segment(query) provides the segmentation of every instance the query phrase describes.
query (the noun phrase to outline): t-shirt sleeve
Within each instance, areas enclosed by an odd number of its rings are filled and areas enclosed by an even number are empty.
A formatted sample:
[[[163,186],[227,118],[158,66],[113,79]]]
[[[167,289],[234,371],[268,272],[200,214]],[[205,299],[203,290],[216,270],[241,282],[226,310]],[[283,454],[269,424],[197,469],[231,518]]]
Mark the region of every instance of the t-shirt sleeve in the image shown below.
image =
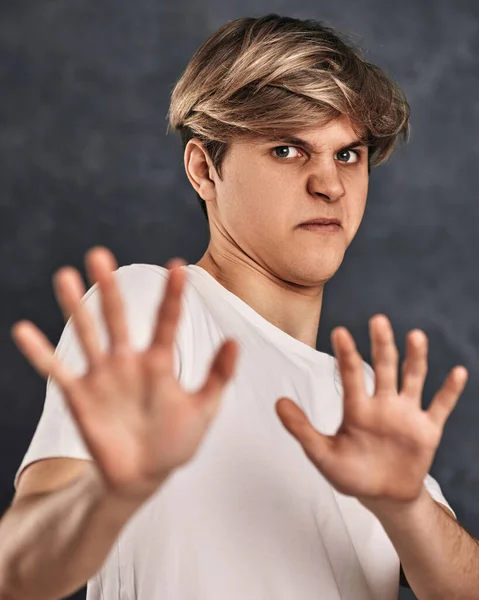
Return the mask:
[[[433,499],[451,510],[455,516],[457,516],[443,495],[441,488],[437,481],[429,474],[427,474],[424,480],[424,484],[427,490]],[[364,362],[365,379],[367,392],[371,395],[374,394],[375,382],[375,374],[373,369],[368,363]]]
[[[47,381],[45,401],[43,411],[26,453],[16,473],[14,483],[16,489],[20,472],[31,463],[45,458],[64,457],[88,460],[93,460],[90,453],[63,397],[63,393],[57,383],[50,376]],[[150,343],[156,322],[159,306],[165,291],[168,274],[167,268],[152,265],[131,265],[121,267],[114,273],[124,302],[126,319],[132,347],[139,351],[144,350]],[[65,366],[73,373],[80,376],[86,372],[87,363],[70,318],[64,329],[55,352]],[[97,283],[87,291],[82,301],[93,317],[102,349],[107,348],[108,336],[101,308],[101,299]],[[181,349],[184,337],[185,301],[183,297],[182,304],[182,314],[177,331],[174,347],[174,366],[177,377],[181,376]]]

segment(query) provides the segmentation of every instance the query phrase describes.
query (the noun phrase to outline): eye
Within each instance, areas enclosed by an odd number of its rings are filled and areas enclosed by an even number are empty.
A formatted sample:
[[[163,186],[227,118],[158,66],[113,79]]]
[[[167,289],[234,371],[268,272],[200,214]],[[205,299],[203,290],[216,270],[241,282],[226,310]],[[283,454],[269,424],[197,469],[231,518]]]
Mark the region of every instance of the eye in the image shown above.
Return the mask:
[[[278,158],[294,158],[301,155],[298,148],[294,146],[278,146],[273,149],[274,154]],[[293,154],[292,155],[291,150],[294,150]],[[295,157],[294,152],[297,152],[296,156]]]
[[[359,151],[349,149],[347,150],[342,150],[338,152],[336,156],[341,158],[338,159],[342,162],[347,162],[345,163],[350,164],[357,163],[359,160],[361,155]],[[355,156],[355,160],[351,161],[347,159],[351,157],[351,156]]]

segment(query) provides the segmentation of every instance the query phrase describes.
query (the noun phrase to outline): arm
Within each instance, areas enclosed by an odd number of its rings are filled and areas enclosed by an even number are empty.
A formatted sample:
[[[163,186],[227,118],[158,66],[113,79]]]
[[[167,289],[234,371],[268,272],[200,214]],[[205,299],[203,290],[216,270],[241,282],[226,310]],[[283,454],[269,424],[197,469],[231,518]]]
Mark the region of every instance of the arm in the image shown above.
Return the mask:
[[[398,553],[408,582],[419,600],[438,600],[454,598],[454,600],[476,600],[479,596],[479,542],[465,531],[446,508],[441,507],[424,488],[416,502],[400,508],[380,506],[372,510],[382,524]]]
[[[11,331],[18,347],[41,375],[56,382],[61,390],[67,408],[74,419],[87,449],[94,462],[74,482],[71,471],[69,481],[53,486],[46,476],[42,486],[28,486],[0,522],[0,600],[55,600],[83,584],[101,565],[122,528],[137,508],[151,497],[175,469],[189,461],[195,454],[218,409],[223,390],[233,375],[238,345],[232,340],[225,341],[216,353],[203,386],[193,392],[184,390],[178,379],[174,362],[174,342],[181,311],[181,300],[186,275],[174,260],[159,304],[149,346],[141,350],[132,343],[124,300],[114,274],[117,265],[113,255],[105,249],[94,249],[87,254],[87,268],[92,284],[96,283],[105,327],[106,345],[99,334],[98,324],[83,301],[85,290],[80,274],[72,268],[62,269],[54,279],[56,293],[64,315],[73,327],[86,360],[86,369],[81,375],[65,365],[47,338],[33,323],[19,322]]]
[[[84,584],[101,566],[121,529],[141,504],[112,497],[106,492],[105,487],[94,466],[89,464],[81,475],[68,485],[56,491],[40,494],[32,494],[21,497],[10,507],[0,522],[0,600],[56,600],[72,593]]]
[[[469,600],[479,599],[479,543],[464,531],[446,508],[440,508],[425,489],[424,480],[431,466],[447,420],[466,384],[468,373],[464,367],[453,368],[426,411],[422,409],[422,394],[427,371],[427,336],[418,329],[408,335],[400,389],[398,379],[399,355],[390,321],[382,314],[369,320],[375,380],[371,390],[366,389],[362,359],[351,335],[344,327],[333,331],[333,345],[339,364],[344,391],[343,402],[344,410],[343,421],[334,436],[326,436],[315,429],[299,406],[288,398],[280,398],[276,405],[277,413],[286,429],[299,441],[309,459],[339,492],[355,497],[379,519],[397,551],[410,586],[417,592],[419,600],[440,599]]]

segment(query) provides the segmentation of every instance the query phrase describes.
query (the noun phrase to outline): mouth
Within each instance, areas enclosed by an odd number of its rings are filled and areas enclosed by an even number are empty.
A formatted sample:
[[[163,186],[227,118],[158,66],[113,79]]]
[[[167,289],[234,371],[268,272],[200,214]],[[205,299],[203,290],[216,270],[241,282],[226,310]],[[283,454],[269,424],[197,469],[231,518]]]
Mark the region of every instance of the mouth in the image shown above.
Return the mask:
[[[316,219],[301,224],[298,226],[302,229],[313,231],[324,232],[336,232],[341,229],[341,225],[338,219]]]
[[[318,219],[314,219],[300,224],[300,226],[307,225],[327,225],[334,224],[340,226],[340,222],[339,219],[331,218],[320,218]]]

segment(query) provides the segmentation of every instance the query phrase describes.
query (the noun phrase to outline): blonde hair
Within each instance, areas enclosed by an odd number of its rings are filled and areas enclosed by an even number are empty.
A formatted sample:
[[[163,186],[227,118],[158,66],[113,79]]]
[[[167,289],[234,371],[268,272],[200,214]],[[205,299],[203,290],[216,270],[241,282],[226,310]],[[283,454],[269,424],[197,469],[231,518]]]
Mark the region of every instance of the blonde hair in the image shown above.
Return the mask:
[[[358,48],[331,28],[316,20],[303,20],[271,14],[260,18],[242,18],[227,23],[209,37],[195,53],[172,91],[169,113],[169,129],[180,132],[184,145],[195,136],[203,143],[219,175],[229,142],[240,136],[266,136],[274,139],[314,125],[325,124],[342,115],[348,116],[356,133],[369,147],[369,166],[376,166],[386,161],[393,151],[399,137],[408,140],[410,110],[405,95],[390,77],[378,67],[365,61]],[[205,202],[198,196],[204,213],[208,219]]]

